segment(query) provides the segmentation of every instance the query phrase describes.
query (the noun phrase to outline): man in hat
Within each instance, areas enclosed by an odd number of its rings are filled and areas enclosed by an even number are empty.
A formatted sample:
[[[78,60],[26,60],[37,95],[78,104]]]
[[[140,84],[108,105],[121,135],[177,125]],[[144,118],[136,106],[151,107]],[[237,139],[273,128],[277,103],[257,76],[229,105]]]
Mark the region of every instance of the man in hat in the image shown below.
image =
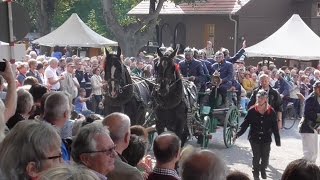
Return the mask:
[[[234,71],[232,63],[225,61],[224,55],[222,51],[217,51],[215,55],[216,59],[216,64],[215,62],[212,66],[212,68],[214,71],[218,71],[220,73],[220,77],[222,80],[218,90],[222,98],[222,101],[220,107],[225,107],[227,98],[227,92],[233,85],[234,75]]]
[[[205,81],[204,80],[205,76],[202,64],[201,62],[193,58],[194,54],[194,53],[192,49],[188,47],[184,49],[185,60],[179,62],[179,66],[181,71],[181,73],[185,79],[189,80],[194,82],[199,91],[202,85]]]
[[[318,133],[320,129],[320,103],[319,105],[320,97],[320,81],[316,81],[313,86],[314,90],[307,98],[305,102],[304,113],[303,117],[299,125],[299,133],[301,133],[302,141],[303,155],[303,159],[309,160],[310,161],[314,163],[316,162],[318,154]]]
[[[240,56],[243,56],[245,52],[246,45],[246,41],[243,41],[242,48],[232,57],[230,57],[230,54],[228,49],[224,48],[221,49],[221,51],[222,51],[224,55],[225,61],[231,62],[232,64],[234,63],[242,57]]]

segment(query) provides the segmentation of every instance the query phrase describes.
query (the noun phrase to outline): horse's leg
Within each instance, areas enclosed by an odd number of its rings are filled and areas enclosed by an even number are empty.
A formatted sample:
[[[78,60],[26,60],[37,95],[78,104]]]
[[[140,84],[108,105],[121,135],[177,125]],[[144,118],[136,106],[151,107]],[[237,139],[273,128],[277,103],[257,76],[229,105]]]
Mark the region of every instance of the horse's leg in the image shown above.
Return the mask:
[[[169,122],[168,123],[168,128],[169,130],[174,132],[181,140],[181,145],[183,146],[186,140],[186,137],[189,135],[184,131],[188,131],[187,126],[186,128],[187,118],[187,108],[186,104],[182,101],[172,112],[174,118],[170,118]]]
[[[166,122],[169,117],[170,119],[170,114],[166,112],[169,112],[166,110],[157,109],[156,111],[155,109],[156,118],[157,116],[156,121],[156,130],[158,134],[159,134],[163,133],[166,127],[167,127],[167,123]]]

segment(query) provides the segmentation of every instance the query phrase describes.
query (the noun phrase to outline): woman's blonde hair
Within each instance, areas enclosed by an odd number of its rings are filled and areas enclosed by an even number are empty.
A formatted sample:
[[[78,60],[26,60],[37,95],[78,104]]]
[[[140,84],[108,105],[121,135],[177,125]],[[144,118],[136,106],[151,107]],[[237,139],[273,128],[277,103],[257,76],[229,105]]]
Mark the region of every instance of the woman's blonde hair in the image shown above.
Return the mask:
[[[40,176],[39,180],[100,180],[100,179],[94,172],[83,166],[75,165],[62,165],[64,166],[55,167],[43,172]]]

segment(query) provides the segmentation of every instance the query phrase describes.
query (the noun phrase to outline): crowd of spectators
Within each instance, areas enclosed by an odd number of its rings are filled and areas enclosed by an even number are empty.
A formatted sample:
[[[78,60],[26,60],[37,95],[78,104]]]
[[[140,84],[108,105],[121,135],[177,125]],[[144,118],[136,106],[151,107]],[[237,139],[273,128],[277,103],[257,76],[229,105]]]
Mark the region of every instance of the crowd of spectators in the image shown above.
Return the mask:
[[[14,65],[6,61],[6,67],[4,72],[0,72],[0,145],[0,179],[20,180],[25,179],[86,179],[90,180],[105,179],[115,180],[132,179],[150,179],[203,180],[248,179],[247,175],[237,171],[229,172],[221,156],[210,150],[199,149],[189,146],[181,148],[181,141],[173,132],[165,132],[156,137],[153,142],[149,142],[147,130],[141,126],[131,126],[130,118],[126,115],[121,113],[112,113],[104,118],[100,105],[103,100],[102,94],[105,83],[103,79],[104,57],[98,56],[87,58],[81,58],[75,55],[66,56],[55,50],[52,57],[38,56],[33,50],[28,54],[25,62],[18,62]],[[303,71],[295,68],[291,69],[284,67],[277,71],[275,67],[258,66],[258,68],[251,66],[245,67],[241,61],[234,64],[235,71],[238,72],[236,77],[249,95],[258,85],[258,77],[264,74],[268,76],[272,86],[284,89],[280,94],[289,101],[294,101],[298,112],[300,112],[300,100],[309,94],[312,82],[320,78],[320,70],[309,68]],[[304,179],[308,176],[311,180],[320,178],[320,171],[318,167],[304,160],[298,160],[289,164],[283,176],[283,180]],[[153,76],[153,62],[157,57],[141,57],[135,58],[123,58],[124,62],[131,73],[148,78]],[[278,80],[282,80],[290,85],[290,89],[285,89]],[[151,143],[154,156],[147,153]],[[298,91],[291,96],[291,87],[295,87]],[[243,98],[249,97],[244,93]]]

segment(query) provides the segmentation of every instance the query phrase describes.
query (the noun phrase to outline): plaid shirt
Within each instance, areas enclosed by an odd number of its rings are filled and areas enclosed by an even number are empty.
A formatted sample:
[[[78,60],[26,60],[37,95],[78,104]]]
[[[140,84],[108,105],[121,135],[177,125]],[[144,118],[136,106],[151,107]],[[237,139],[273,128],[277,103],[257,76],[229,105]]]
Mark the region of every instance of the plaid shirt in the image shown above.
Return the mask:
[[[177,173],[176,170],[168,169],[159,168],[155,167],[153,170],[153,173],[163,175],[172,176],[178,180],[182,180],[181,179]]]

